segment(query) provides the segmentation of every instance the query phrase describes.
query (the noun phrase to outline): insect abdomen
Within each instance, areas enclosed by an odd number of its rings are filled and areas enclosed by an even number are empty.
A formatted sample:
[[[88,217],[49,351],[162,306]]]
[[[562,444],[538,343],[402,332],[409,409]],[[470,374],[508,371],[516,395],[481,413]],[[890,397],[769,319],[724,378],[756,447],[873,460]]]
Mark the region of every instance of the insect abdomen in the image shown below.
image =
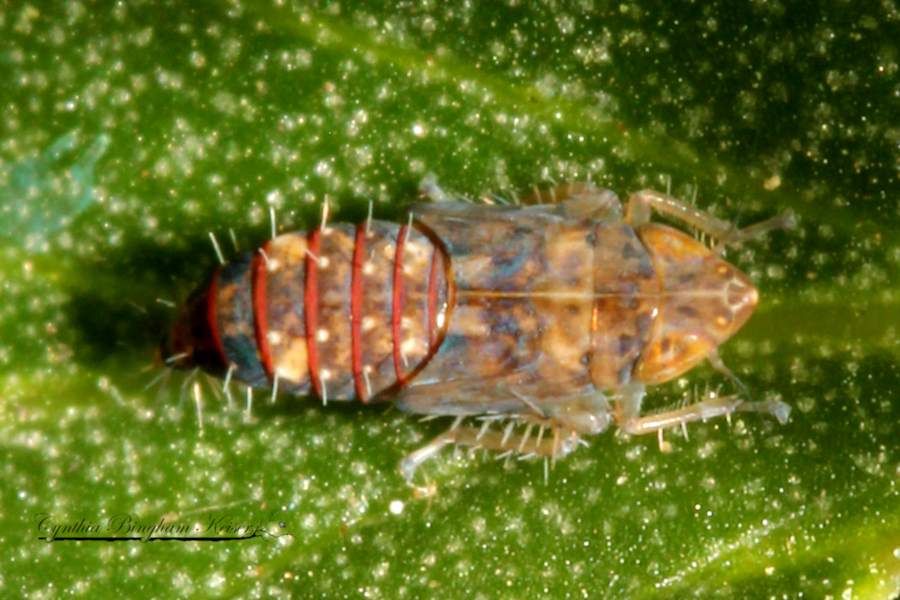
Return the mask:
[[[342,400],[358,397],[366,402],[404,383],[420,369],[438,346],[447,304],[448,288],[444,253],[417,229],[376,220],[357,226],[338,224],[314,231],[281,235],[267,242],[257,254],[242,254],[221,267],[212,281],[207,296],[207,316],[212,337],[233,377],[254,387],[271,387],[298,395],[314,393],[324,398]]]

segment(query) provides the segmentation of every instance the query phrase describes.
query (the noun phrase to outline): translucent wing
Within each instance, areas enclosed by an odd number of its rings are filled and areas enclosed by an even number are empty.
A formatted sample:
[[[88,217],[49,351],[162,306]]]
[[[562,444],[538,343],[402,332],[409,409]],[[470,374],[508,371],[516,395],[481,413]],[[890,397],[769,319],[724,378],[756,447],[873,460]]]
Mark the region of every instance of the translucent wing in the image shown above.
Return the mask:
[[[587,364],[591,346],[591,323],[594,294],[592,272],[594,253],[591,237],[596,224],[588,219],[568,217],[558,206],[496,207],[457,203],[434,203],[416,207],[413,212],[418,226],[439,243],[449,260],[448,280],[453,286],[438,349],[422,370],[405,385],[395,403],[408,412],[431,414],[474,414],[488,412],[515,412],[528,408],[520,397],[541,399],[571,397],[592,389]]]

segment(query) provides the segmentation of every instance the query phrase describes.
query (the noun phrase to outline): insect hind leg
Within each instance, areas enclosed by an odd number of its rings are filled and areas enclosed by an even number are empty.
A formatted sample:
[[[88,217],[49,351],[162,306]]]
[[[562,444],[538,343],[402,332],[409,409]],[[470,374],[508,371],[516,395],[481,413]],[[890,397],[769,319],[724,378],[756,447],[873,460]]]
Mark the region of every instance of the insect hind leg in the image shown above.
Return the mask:
[[[399,466],[400,472],[408,481],[412,480],[418,467],[435,456],[445,447],[451,444],[502,452],[501,457],[518,454],[525,458],[536,456],[550,457],[553,462],[570,454],[583,442],[580,436],[600,433],[608,427],[612,413],[605,396],[601,393],[587,395],[535,404],[519,394],[514,395],[525,403],[526,412],[506,415],[483,415],[481,426],[463,425],[463,416],[459,416],[449,429],[403,459]],[[492,425],[508,419],[502,428],[490,429]],[[516,426],[525,424],[524,431],[515,431]]]
[[[734,245],[764,236],[769,232],[780,229],[791,229],[797,226],[793,211],[787,210],[780,215],[740,229],[734,227],[730,222],[716,217],[688,203],[663,193],[649,189],[633,193],[629,198],[625,218],[625,222],[634,227],[648,223],[653,210],[678,220],[718,240],[717,252],[721,252],[726,245]]]
[[[538,431],[534,432],[534,423],[529,423],[524,433],[517,433],[512,430],[518,421],[511,421],[501,430],[491,430],[484,426],[460,425],[458,420],[451,428],[438,436],[424,446],[414,451],[401,460],[398,471],[410,482],[420,466],[435,456],[445,447],[452,444],[478,449],[501,451],[508,455],[517,453],[527,457],[537,455],[551,457],[554,461],[571,453],[582,443],[578,433],[555,425],[542,424]],[[544,435],[548,428],[552,435]]]
[[[520,199],[514,196],[512,202],[492,195],[489,203],[498,202],[505,205],[511,204],[517,207],[542,206],[549,212],[557,212],[565,216],[574,218],[593,219],[608,223],[615,223],[623,221],[623,212],[621,200],[612,190],[595,186],[589,179],[585,182],[571,181],[565,184],[543,189],[535,187],[533,193]],[[419,184],[420,193],[434,202],[443,203],[459,202],[474,203],[470,198],[444,190],[438,185],[436,176],[432,173],[428,173]]]
[[[727,417],[736,412],[755,412],[772,415],[782,424],[787,423],[791,410],[790,406],[780,401],[762,401],[752,402],[744,400],[735,395],[723,396],[714,395],[698,402],[675,409],[640,417],[640,407],[644,392],[644,386],[639,384],[630,384],[622,388],[617,395],[617,404],[616,417],[619,427],[629,434],[638,435],[659,432],[668,428],[684,425],[691,422],[725,416]]]

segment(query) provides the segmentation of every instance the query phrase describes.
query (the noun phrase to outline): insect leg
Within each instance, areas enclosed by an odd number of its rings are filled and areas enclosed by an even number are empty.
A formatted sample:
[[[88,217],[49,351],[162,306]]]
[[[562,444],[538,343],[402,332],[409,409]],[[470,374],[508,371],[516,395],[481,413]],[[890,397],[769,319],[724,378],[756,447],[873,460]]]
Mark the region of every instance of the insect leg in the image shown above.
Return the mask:
[[[616,415],[620,427],[629,434],[638,435],[656,432],[668,428],[700,420],[729,415],[736,412],[756,412],[773,415],[780,423],[786,423],[791,410],[790,406],[780,401],[747,402],[736,396],[714,396],[687,406],[643,417],[639,416],[640,406],[644,393],[644,386],[640,384],[629,384],[619,391]]]
[[[629,198],[625,221],[634,228],[649,222],[652,210],[668,215],[719,240],[721,244],[732,245],[764,236],[768,232],[779,229],[790,229],[796,226],[796,220],[792,211],[788,210],[778,216],[741,229],[736,229],[730,222],[720,219],[681,200],[654,190],[643,190],[632,194]]]
[[[438,452],[446,446],[455,442],[457,437],[453,428],[440,435],[424,446],[407,455],[399,464],[399,470],[402,476],[409,482],[413,479],[416,469],[429,459],[437,455]]]
[[[515,394],[525,404],[528,412],[509,414],[510,419],[502,429],[494,431],[489,429],[490,424],[503,420],[505,416],[488,414],[480,426],[462,425],[459,416],[449,429],[402,460],[399,466],[400,471],[406,479],[410,480],[419,466],[436,455],[446,446],[452,444],[519,454],[528,457],[537,455],[549,457],[553,460],[567,456],[577,448],[581,435],[600,433],[609,426],[611,411],[606,398],[601,392],[552,402],[542,402],[543,407],[539,407],[522,396]],[[525,424],[524,432],[516,432],[515,427],[520,424]],[[553,431],[551,436],[544,437],[545,430]],[[535,435],[535,424],[539,429]]]
[[[752,397],[749,391],[746,387],[740,380],[724,363],[718,353],[717,349],[713,348],[707,355],[707,360],[711,366],[731,380],[740,390],[748,400],[752,400]]]
[[[452,427],[424,446],[407,455],[399,464],[399,471],[408,481],[414,477],[416,469],[428,460],[434,457],[447,445],[454,444],[489,450],[506,451],[513,453],[548,456],[554,459],[567,456],[577,448],[579,441],[578,433],[556,426],[552,427],[553,437],[531,437],[532,427],[526,427],[527,436],[513,434],[509,426],[500,431],[485,430],[483,427],[461,426],[457,420]]]
[[[542,402],[542,409],[547,418],[541,420],[547,422],[557,427],[583,435],[593,435],[601,433],[607,429],[611,420],[612,411],[605,395],[599,391],[592,394],[576,397],[566,401]]]

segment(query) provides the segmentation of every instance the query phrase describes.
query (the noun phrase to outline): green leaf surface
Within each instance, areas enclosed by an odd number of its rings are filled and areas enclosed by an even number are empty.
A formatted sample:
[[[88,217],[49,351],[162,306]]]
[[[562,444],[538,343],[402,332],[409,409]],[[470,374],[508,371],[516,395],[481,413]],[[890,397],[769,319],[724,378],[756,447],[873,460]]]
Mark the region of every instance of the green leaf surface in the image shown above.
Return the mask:
[[[894,598],[900,589],[898,302],[900,298],[900,13],[893,2],[803,3],[581,2],[272,2],[67,2],[0,2],[0,482],[0,589],[6,597],[61,597],[680,598]],[[248,419],[241,398],[231,407],[203,385],[202,414],[177,375],[162,390],[144,388],[160,370],[146,369],[173,313],[156,298],[180,302],[216,265],[207,231],[230,253],[229,229],[244,250],[267,239],[269,207],[276,209],[279,232],[316,227],[326,198],[334,220],[360,221],[374,199],[376,218],[400,219],[429,171],[449,190],[472,197],[526,195],[533,186],[589,177],[623,196],[644,187],[664,189],[744,225],[791,207],[800,226],[727,253],[761,289],[761,305],[747,326],[720,351],[756,398],[781,399],[795,408],[786,426],[753,414],[666,433],[674,452],[661,453],[656,440],[607,433],[555,466],[545,483],[541,461],[502,461],[446,451],[425,467],[432,487],[409,488],[395,468],[399,460],[449,424],[420,422],[393,409],[280,397],[273,406],[258,396]],[[59,524],[105,524],[114,515],[193,526],[214,513],[244,524],[273,516],[272,529],[293,535],[232,542],[42,542],[35,516],[43,512]],[[650,407],[663,407],[707,386],[732,388],[716,371],[702,366],[651,394]]]

